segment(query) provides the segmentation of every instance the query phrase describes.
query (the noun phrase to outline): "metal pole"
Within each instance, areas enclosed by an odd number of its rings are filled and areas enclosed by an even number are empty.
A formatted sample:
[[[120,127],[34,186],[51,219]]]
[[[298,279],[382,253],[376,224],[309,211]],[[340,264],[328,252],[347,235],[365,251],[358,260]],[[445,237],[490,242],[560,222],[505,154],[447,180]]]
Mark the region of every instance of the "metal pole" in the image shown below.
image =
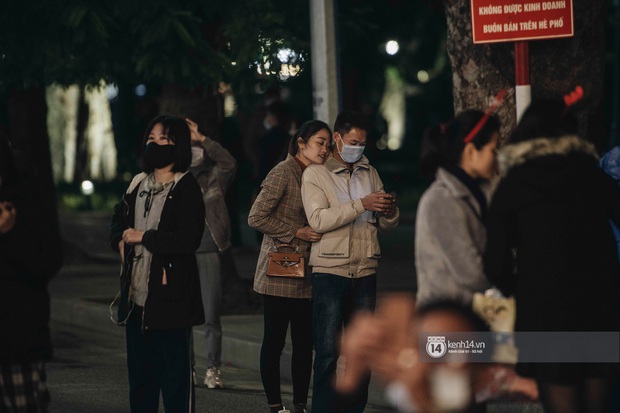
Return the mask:
[[[336,31],[334,15],[334,0],[310,0],[311,46],[312,75],[313,85],[313,99],[314,117],[327,123],[332,126],[339,111],[340,94],[336,45]]]
[[[516,108],[516,116],[517,122],[519,122],[523,113],[531,102],[531,91],[529,67],[529,54],[528,43],[524,41],[517,41],[514,46],[515,64],[515,86]]]

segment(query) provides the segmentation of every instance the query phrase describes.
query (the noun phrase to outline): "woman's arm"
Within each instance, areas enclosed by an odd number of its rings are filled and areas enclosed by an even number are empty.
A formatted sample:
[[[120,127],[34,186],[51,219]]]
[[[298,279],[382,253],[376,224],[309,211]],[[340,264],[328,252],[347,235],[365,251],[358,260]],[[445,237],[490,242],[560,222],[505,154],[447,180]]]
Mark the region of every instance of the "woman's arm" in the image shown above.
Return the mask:
[[[477,219],[465,213],[465,208],[470,208],[462,203],[462,201],[449,196],[438,195],[421,204],[418,212],[419,216],[417,220],[420,226],[420,234],[426,234],[426,238],[418,241],[435,245],[437,255],[446,266],[454,282],[460,285],[468,291],[483,291],[491,287],[484,274],[482,255],[483,251],[476,244],[472,236],[468,223],[469,219]]]
[[[202,145],[209,157],[215,162],[216,176],[223,192],[225,193],[233,180],[237,169],[237,163],[234,157],[223,147],[217,142],[205,136],[205,139]]]
[[[249,226],[274,239],[277,239],[282,242],[289,243],[295,238],[298,228],[290,224],[274,218],[274,212],[281,205],[282,200],[286,193],[288,187],[291,183],[291,178],[285,174],[284,168],[274,168],[263,181],[261,189],[256,199],[253,204],[248,217],[248,222]]]
[[[113,214],[110,220],[110,235],[109,240],[111,248],[116,252],[119,252],[119,246],[122,239],[123,231],[127,228],[127,224],[125,221],[128,207],[126,199],[127,195],[124,195],[120,201],[115,205]]]
[[[353,200],[334,206],[330,205],[324,190],[322,180],[317,172],[317,168],[307,168],[302,176],[302,187],[301,189],[304,208],[310,227],[318,233],[326,233],[348,224],[365,212],[361,199]]]

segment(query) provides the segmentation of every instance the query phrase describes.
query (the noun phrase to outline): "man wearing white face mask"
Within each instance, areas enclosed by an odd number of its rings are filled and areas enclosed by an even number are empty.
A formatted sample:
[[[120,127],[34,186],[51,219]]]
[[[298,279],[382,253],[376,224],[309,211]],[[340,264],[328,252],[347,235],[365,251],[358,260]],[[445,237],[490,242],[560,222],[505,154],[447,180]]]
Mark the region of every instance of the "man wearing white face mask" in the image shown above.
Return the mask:
[[[190,170],[200,185],[205,206],[205,227],[201,243],[196,253],[203,305],[205,313],[205,336],[207,348],[207,369],[203,384],[209,388],[224,388],[220,370],[221,362],[222,330],[220,320],[222,297],[222,272],[219,254],[231,247],[231,228],[230,219],[225,202],[226,191],[232,182],[236,171],[236,160],[225,148],[199,131],[196,123],[186,118],[186,122],[190,128],[192,145],[192,161],[190,165]],[[192,365],[194,366],[194,353],[192,345]]]
[[[336,399],[332,384],[338,358],[338,337],[341,330],[355,312],[374,309],[376,298],[376,272],[380,255],[377,230],[387,231],[397,227],[399,216],[395,196],[385,193],[382,182],[375,168],[370,165],[363,153],[367,140],[367,127],[363,118],[351,113],[340,113],[335,123],[333,136],[334,144],[331,156],[321,165],[313,165],[307,168],[302,177],[302,199],[308,222],[314,231],[323,234],[321,240],[312,245],[310,263],[313,268],[313,339],[315,352],[312,409],[314,413],[343,412],[363,412],[367,401],[369,376],[343,407]]]

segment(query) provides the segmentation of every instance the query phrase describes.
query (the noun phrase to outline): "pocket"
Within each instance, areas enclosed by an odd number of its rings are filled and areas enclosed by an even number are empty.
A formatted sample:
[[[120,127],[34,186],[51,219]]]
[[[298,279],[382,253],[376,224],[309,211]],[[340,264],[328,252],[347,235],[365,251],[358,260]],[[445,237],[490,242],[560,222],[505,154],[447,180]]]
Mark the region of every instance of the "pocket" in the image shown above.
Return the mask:
[[[158,299],[164,301],[177,301],[182,300],[186,292],[187,280],[187,272],[184,271],[172,262],[168,262],[163,265],[156,267],[158,270],[155,275],[155,283],[151,282],[148,287],[152,285],[156,288],[155,294]]]
[[[340,229],[346,230],[346,236],[344,231],[338,230],[323,235],[318,244],[318,256],[322,258],[349,258],[350,254],[349,247],[349,239],[348,235],[349,231],[349,226]]]
[[[365,224],[365,239],[368,240],[367,257],[372,258],[381,258],[381,252],[379,244],[378,239],[377,227],[370,223]]]

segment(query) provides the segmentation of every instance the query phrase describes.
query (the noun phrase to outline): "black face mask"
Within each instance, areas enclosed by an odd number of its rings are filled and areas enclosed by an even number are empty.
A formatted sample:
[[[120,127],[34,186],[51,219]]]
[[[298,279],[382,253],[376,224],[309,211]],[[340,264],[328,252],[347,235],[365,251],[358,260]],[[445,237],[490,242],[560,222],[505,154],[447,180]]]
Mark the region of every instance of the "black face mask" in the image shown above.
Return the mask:
[[[174,163],[175,145],[160,145],[156,143],[152,142],[147,145],[144,152],[144,157],[148,165],[156,169],[160,169]]]

